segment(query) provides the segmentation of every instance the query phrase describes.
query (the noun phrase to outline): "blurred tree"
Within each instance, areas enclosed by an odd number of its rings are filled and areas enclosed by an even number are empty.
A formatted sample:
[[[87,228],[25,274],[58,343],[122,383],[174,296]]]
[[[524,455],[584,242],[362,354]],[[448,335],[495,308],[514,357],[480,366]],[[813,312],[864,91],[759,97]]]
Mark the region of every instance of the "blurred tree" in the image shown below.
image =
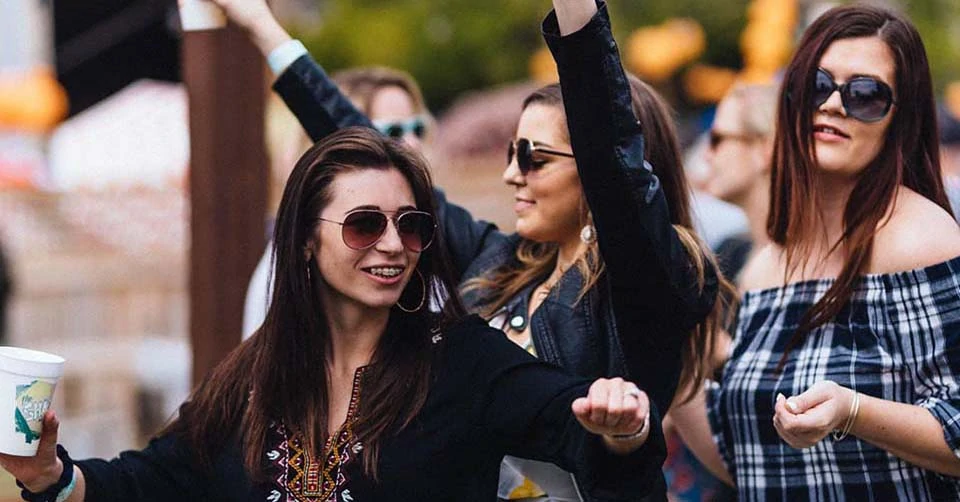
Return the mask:
[[[935,86],[938,92],[943,92],[951,82],[960,79],[960,0],[901,0],[905,5],[905,11],[916,25],[922,36],[929,58]]]
[[[431,105],[443,107],[464,90],[529,78],[529,58],[542,44],[539,33],[539,20],[548,4],[527,0],[486,0],[479,2],[468,0],[330,0],[322,4],[321,18],[325,21],[319,30],[293,28],[315,56],[330,71],[350,66],[375,64],[393,66],[407,70],[419,81]]]
[[[290,26],[322,64],[331,72],[348,66],[378,64],[406,69],[418,79],[431,106],[442,108],[463,91],[529,78],[551,79],[552,71],[539,34],[539,21],[550,5],[547,0],[318,0],[322,26]],[[700,108],[705,98],[718,92],[714,86],[693,97],[685,90],[695,82],[716,74],[729,82],[729,73],[703,72],[700,66],[693,78],[685,78],[684,66],[704,65],[738,71],[742,78],[768,78],[789,54],[797,33],[788,27],[798,14],[785,6],[794,0],[646,0],[642,2],[611,0],[609,4],[616,34],[625,53],[633,40],[631,36],[637,28],[670,26],[670,19],[691,18],[699,25],[688,49],[668,57],[653,57],[654,67],[662,63],[668,74],[658,86],[682,113]],[[899,0],[920,29],[929,52],[935,80],[940,91],[949,82],[960,78],[960,0]]]

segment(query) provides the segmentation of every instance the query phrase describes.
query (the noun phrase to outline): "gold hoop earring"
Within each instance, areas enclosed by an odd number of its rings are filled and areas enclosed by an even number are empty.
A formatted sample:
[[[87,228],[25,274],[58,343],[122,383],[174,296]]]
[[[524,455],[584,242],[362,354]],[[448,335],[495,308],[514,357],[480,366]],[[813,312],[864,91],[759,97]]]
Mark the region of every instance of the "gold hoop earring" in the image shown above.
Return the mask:
[[[410,309],[401,304],[400,300],[396,301],[396,305],[401,311],[409,313],[413,313],[418,311],[422,308],[425,303],[427,294],[427,289],[426,285],[425,280],[421,272],[417,269],[414,269],[420,281],[421,285],[421,298],[419,302],[416,307]]]

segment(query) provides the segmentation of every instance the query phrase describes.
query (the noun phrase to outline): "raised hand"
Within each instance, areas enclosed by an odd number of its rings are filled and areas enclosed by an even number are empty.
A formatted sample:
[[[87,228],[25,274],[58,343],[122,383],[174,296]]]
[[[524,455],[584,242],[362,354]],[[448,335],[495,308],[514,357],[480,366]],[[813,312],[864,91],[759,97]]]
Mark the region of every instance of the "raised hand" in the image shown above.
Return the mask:
[[[583,427],[592,433],[604,436],[608,445],[620,443],[626,452],[637,448],[645,442],[650,426],[650,403],[647,395],[638,389],[636,385],[621,378],[598,379],[591,386],[587,396],[576,399],[572,404],[572,411]]]
[[[285,41],[290,40],[290,36],[278,23],[265,0],[211,0],[223,9],[230,20],[247,32],[251,40],[265,56]]]
[[[590,21],[597,11],[596,0],[553,0],[553,5],[556,12],[561,35],[567,35],[578,31]]]
[[[36,456],[26,457],[0,454],[0,466],[24,484],[29,491],[37,493],[42,492],[57,482],[62,472],[63,465],[56,454],[56,449],[58,438],[59,421],[53,411],[46,411],[43,420],[43,428],[38,449]]]
[[[851,406],[855,393],[850,389],[841,386],[834,382],[825,380],[815,384],[802,394],[788,398],[778,394],[773,421],[775,428],[782,439],[794,448],[808,448],[818,443],[832,431],[843,428],[851,412]]]

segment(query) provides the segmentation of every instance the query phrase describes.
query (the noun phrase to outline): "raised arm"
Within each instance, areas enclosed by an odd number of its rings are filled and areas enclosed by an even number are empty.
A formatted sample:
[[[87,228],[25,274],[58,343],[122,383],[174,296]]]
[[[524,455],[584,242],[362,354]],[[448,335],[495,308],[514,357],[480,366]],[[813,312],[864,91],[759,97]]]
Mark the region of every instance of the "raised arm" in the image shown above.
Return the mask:
[[[673,226],[664,193],[649,163],[644,161],[644,140],[642,128],[632,110],[630,89],[610,27],[606,6],[603,2],[592,0],[554,0],[555,11],[543,23],[544,36],[557,62],[571,140],[583,188],[594,219],[601,253],[608,271],[619,316],[626,313],[625,322],[635,315],[665,319],[691,328],[705,317],[712,307],[717,293],[716,271],[706,265],[705,286],[700,289],[695,261],[699,258],[690,256]]]

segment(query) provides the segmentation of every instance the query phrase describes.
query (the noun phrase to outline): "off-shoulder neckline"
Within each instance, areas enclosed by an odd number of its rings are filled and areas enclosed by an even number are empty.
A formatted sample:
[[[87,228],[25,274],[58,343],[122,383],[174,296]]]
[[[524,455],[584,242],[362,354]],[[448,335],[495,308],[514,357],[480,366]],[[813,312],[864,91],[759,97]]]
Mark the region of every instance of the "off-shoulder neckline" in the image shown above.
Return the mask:
[[[933,264],[902,271],[866,274],[860,275],[860,287],[865,286],[869,289],[881,285],[889,280],[896,280],[897,283],[901,283],[910,278],[922,273],[926,276],[932,270],[944,267],[960,270],[960,255],[950,259]],[[741,296],[744,301],[752,297],[765,296],[785,291],[825,288],[837,281],[837,277],[824,277],[822,278],[808,279],[775,286],[745,290]]]

